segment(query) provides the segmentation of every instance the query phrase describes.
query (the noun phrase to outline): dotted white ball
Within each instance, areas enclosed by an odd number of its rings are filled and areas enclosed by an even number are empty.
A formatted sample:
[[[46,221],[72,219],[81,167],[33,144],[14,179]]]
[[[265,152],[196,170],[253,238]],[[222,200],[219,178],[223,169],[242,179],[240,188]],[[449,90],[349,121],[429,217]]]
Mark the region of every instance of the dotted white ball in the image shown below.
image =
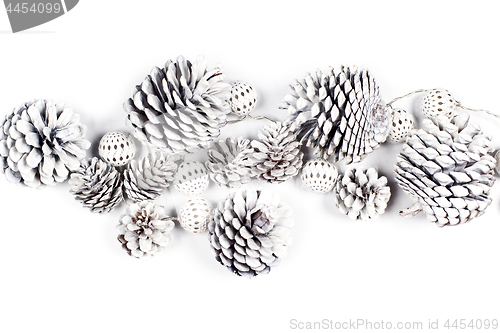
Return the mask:
[[[334,164],[328,161],[321,158],[317,158],[307,162],[303,167],[301,177],[304,184],[310,189],[315,192],[326,193],[332,190],[338,177],[338,173],[337,169]]]
[[[387,140],[392,143],[397,143],[404,142],[413,128],[414,128],[414,119],[413,115],[402,109],[393,109],[391,113],[392,122],[390,128]]]
[[[236,82],[232,84],[230,92],[231,95],[228,101],[229,104],[233,113],[239,116],[244,116],[248,114],[252,111],[255,106],[257,102],[257,93],[255,89],[247,83],[243,82]]]
[[[428,91],[421,101],[421,110],[423,114],[426,118],[430,118],[435,117],[441,115],[445,116],[449,118],[453,113],[457,105],[456,101],[447,90],[443,89],[433,89]]]
[[[125,132],[121,131],[114,131],[106,134],[102,137],[99,143],[99,155],[103,161],[107,162],[115,166],[122,166],[126,164],[133,159],[136,153],[136,147],[131,135]]]
[[[209,221],[212,210],[212,205],[206,200],[202,198],[195,198],[187,201],[182,207],[180,213],[180,218],[179,222],[184,229],[192,233],[201,233],[206,231],[208,226]]]
[[[209,177],[204,165],[202,163],[195,161],[187,161],[180,164],[174,177],[174,184],[177,190],[182,193],[189,196],[198,195],[204,192],[208,188],[209,182]]]
[[[500,149],[498,150],[497,150],[494,157],[495,157],[496,162],[495,169],[498,175],[500,175]]]

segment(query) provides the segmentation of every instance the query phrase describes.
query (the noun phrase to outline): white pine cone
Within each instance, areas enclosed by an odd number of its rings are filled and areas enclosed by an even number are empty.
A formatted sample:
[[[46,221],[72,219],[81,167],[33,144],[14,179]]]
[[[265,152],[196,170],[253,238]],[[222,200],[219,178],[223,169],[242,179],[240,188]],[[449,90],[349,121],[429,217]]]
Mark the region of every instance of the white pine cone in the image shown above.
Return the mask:
[[[0,127],[0,169],[10,182],[19,183],[36,188],[46,185],[54,185],[67,179],[70,171],[79,167],[81,160],[85,157],[86,151],[90,146],[90,142],[84,139],[86,127],[80,123],[79,116],[62,103],[55,104],[49,100],[34,100],[17,107],[12,110]]]
[[[107,213],[111,211],[123,200],[122,187],[122,176],[115,167],[103,161],[96,157],[89,160],[82,161],[80,167],[71,173],[71,177],[69,182],[72,186],[71,193],[75,195],[76,200],[82,202],[83,206],[89,208],[92,212],[99,213]]]
[[[254,175],[263,180],[273,183],[281,183],[297,175],[302,167],[303,159],[303,154],[300,150],[300,143],[296,140],[296,136],[285,126],[280,123],[274,123],[262,129],[259,133],[259,137],[260,141],[254,140],[251,143],[254,150],[250,155],[249,161],[252,166],[252,171]]]
[[[491,150],[491,137],[484,135],[477,124],[469,124],[469,116],[465,113],[460,113],[455,115],[450,119],[445,116],[440,116],[422,120],[423,128],[413,131],[411,136],[407,140],[397,158],[394,171],[396,180],[399,186],[417,202],[410,211],[401,211],[400,214],[410,216],[422,209],[427,216],[428,220],[434,222],[439,226],[456,225],[470,221],[475,217],[482,215],[491,202],[489,191],[494,182],[495,159],[488,154]]]
[[[387,178],[383,176],[379,177],[376,168],[370,168],[366,170],[362,168],[354,168],[349,170],[343,175],[340,176],[334,189],[335,203],[341,212],[353,220],[362,220],[377,219],[379,215],[384,213],[391,195],[390,188],[387,184]]]
[[[128,116],[127,124],[134,130],[133,135],[142,142],[151,144],[167,153],[175,154],[180,153],[189,153],[201,149],[205,149],[210,146],[210,142],[220,134],[220,128],[226,124],[226,115],[230,110],[227,100],[229,93],[230,85],[222,81],[224,76],[219,68],[207,70],[205,58],[201,57],[192,63],[180,56],[174,61],[169,60],[163,68],[155,67],[142,83],[136,86],[133,92],[133,97],[123,104]]]
[[[303,81],[296,81],[295,85],[291,87],[291,93],[287,94],[280,108],[288,110],[289,116],[285,122],[297,136],[299,141],[309,147],[315,148],[315,153],[327,160],[333,154],[335,162],[345,159],[346,164],[360,161],[385,141],[388,133],[390,121],[390,109],[384,106],[379,94],[379,87],[367,70],[360,70],[356,68],[342,67],[337,73],[332,68],[326,73],[317,70],[316,76],[308,75]]]
[[[231,188],[236,188],[249,182],[251,177],[251,168],[248,160],[250,155],[253,151],[249,140],[240,137],[236,139],[232,137],[230,137],[225,140],[221,140],[213,144],[213,149],[208,150],[208,160],[206,163],[206,167],[208,170],[212,180],[221,186],[225,186]]]
[[[208,229],[210,242],[217,261],[239,276],[251,277],[261,274],[268,274],[272,267],[278,265],[281,259],[287,254],[293,239],[291,233],[294,223],[291,217],[291,209],[280,201],[279,197],[268,190],[260,190],[250,189],[246,190],[239,190],[231,194],[214,209]]]
[[[163,207],[147,201],[132,204],[128,207],[125,214],[121,217],[120,222],[117,228],[118,234],[118,239],[122,244],[123,248],[132,256],[138,258],[149,257],[163,251],[173,238],[171,231],[174,227],[174,223],[170,217],[166,216]]]
[[[155,152],[149,154],[139,162],[131,161],[124,173],[123,189],[126,196],[132,201],[137,202],[148,200],[153,200],[161,195],[164,191],[174,179],[174,174],[177,168],[173,155],[168,155],[161,152]]]

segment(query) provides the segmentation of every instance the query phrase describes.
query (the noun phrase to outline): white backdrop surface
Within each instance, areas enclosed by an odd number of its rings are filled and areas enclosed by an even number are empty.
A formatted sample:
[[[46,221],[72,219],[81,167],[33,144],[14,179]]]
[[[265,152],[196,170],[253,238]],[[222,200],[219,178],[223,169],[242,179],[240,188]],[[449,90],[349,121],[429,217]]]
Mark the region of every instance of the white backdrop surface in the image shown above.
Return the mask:
[[[274,189],[294,210],[294,243],[287,257],[270,274],[249,280],[230,273],[213,259],[206,234],[191,235],[176,224],[173,242],[165,253],[149,260],[134,260],[122,250],[114,232],[124,206],[107,215],[95,215],[80,206],[69,193],[69,184],[40,190],[17,187],[0,176],[0,332],[278,332],[301,331],[292,324],[324,321],[345,322],[361,319],[376,322],[422,322],[426,332],[429,320],[439,320],[440,329],[447,319],[500,319],[500,272],[498,263],[500,224],[500,184],[492,187],[493,202],[484,215],[466,225],[439,229],[420,215],[409,220],[398,216],[398,211],[412,203],[393,182],[392,165],[401,146],[387,144],[370,155],[362,164],[375,166],[390,179],[392,197],[387,211],[378,221],[354,222],[338,212],[333,203],[333,194],[319,195],[306,190],[299,178],[277,186],[254,180],[249,186]],[[0,117],[6,115],[14,106],[34,98],[46,98],[65,102],[80,114],[93,148],[105,132],[125,128],[123,105],[134,85],[140,83],[153,66],[159,66],[181,54],[192,60],[203,53],[210,65],[222,64],[228,81],[245,80],[257,89],[260,100],[253,114],[283,119],[286,113],[276,108],[293,80],[313,71],[342,64],[368,67],[378,83],[385,102],[419,88],[445,87],[465,105],[500,112],[498,93],[500,76],[498,38],[500,25],[495,1],[377,1],[106,1],[86,0],[59,19],[19,34],[11,34],[6,12],[0,8]],[[223,128],[221,138],[238,134],[252,139],[266,122],[250,120]],[[471,118],[494,136],[493,145],[500,148],[499,119],[475,112]],[[173,213],[188,199],[172,188],[157,201]],[[215,204],[230,192],[213,184],[202,196]],[[396,104],[418,115],[418,96]],[[187,159],[206,160],[202,154]]]

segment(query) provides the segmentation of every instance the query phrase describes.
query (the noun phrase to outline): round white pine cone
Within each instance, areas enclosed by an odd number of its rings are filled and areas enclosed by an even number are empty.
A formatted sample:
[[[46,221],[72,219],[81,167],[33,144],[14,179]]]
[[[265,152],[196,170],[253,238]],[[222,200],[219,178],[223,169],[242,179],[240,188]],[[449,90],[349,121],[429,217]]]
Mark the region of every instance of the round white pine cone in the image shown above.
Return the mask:
[[[291,233],[294,223],[291,217],[291,209],[280,201],[279,197],[268,190],[261,190],[249,189],[245,190],[239,190],[231,194],[214,209],[208,229],[210,242],[217,261],[237,275],[251,278],[256,275],[269,273],[272,267],[277,266],[282,258],[287,254],[293,239]]]
[[[429,221],[435,222],[439,226],[456,225],[470,221],[475,217],[482,215],[491,202],[489,191],[494,182],[495,159],[488,154],[491,150],[490,143],[491,137],[484,135],[477,124],[469,124],[469,116],[465,113],[459,113],[449,118],[442,116],[422,120],[423,128],[414,131],[405,144],[397,159],[394,170],[396,181],[403,190],[415,200],[415,205],[408,211],[401,211],[400,214],[410,216],[423,209]]]
[[[177,190],[182,193],[189,196],[198,195],[204,192],[208,188],[209,184],[209,177],[206,169],[203,164],[197,161],[187,161],[180,164],[174,177],[174,183]]]
[[[169,60],[163,68],[155,67],[142,83],[136,86],[133,92],[133,96],[124,104],[124,108],[128,115],[127,123],[133,130],[133,135],[140,141],[150,144],[167,153],[175,154],[182,153],[189,153],[210,147],[210,142],[220,134],[220,128],[226,124],[226,114],[231,111],[226,101],[229,95],[230,85],[222,81],[224,76],[219,68],[207,70],[205,58],[200,57],[193,63],[179,56],[176,61]]]
[[[404,142],[414,128],[414,119],[413,115],[402,109],[392,109],[391,114],[391,125],[387,139],[390,143],[399,143]]]
[[[379,87],[367,70],[360,70],[355,67],[341,67],[339,71],[329,70],[326,74],[318,70],[315,76],[308,74],[304,80],[296,82],[291,88],[291,92],[287,94],[280,108],[288,110],[289,116],[285,122],[297,136],[299,141],[309,147],[315,148],[315,153],[327,160],[332,154],[335,161],[345,160],[347,164],[360,161],[387,139],[390,122],[390,113],[389,108],[385,107],[379,95]]]
[[[390,188],[387,184],[387,178],[383,176],[379,177],[376,168],[369,168],[366,170],[362,168],[354,168],[349,170],[343,175],[340,176],[336,184],[334,191],[336,205],[343,214],[348,215],[351,220],[362,220],[377,219],[379,215],[384,213],[391,195]]]
[[[249,161],[249,156],[253,151],[249,140],[240,137],[236,139],[232,137],[214,143],[212,148],[208,152],[208,160],[205,165],[208,170],[212,180],[221,186],[225,186],[231,188],[237,188],[249,182],[251,178],[251,167]]]
[[[233,83],[230,90],[230,97],[228,101],[230,106],[233,113],[239,116],[244,116],[250,113],[254,109],[257,102],[257,93],[255,89],[247,83],[238,81]]]
[[[83,204],[83,206],[89,208],[91,212],[100,213],[107,213],[111,211],[123,200],[122,184],[122,176],[115,167],[103,161],[96,157],[82,161],[80,167],[71,173],[71,177],[69,182],[72,186],[71,193],[75,195],[75,199]]]
[[[174,222],[165,213],[163,207],[147,201],[134,203],[128,207],[125,214],[120,218],[120,222],[117,227],[118,235],[118,239],[129,255],[138,258],[149,257],[165,250],[166,246],[170,243],[173,237],[171,231],[174,227]]]
[[[206,200],[202,198],[195,198],[187,201],[181,208],[179,216],[179,221],[181,226],[186,230],[192,233],[202,233],[206,231],[209,223],[211,213],[213,208],[211,204]]]
[[[303,154],[300,150],[300,143],[295,140],[296,136],[280,123],[274,123],[264,128],[259,132],[259,137],[260,141],[254,140],[251,143],[254,150],[250,155],[249,162],[252,166],[252,171],[255,176],[270,183],[281,183],[297,175],[302,166],[303,160]]]
[[[42,99],[28,102],[13,109],[0,126],[0,171],[5,174],[8,181],[36,188],[46,185],[54,185],[66,180],[71,170],[79,167],[81,160],[85,157],[86,151],[90,146],[90,142],[84,139],[86,127],[80,123],[79,115],[62,103],[55,104],[51,101]]]
[[[134,158],[136,151],[136,147],[131,135],[125,132],[121,131],[114,131],[106,134],[102,137],[99,143],[99,156],[105,161],[115,166],[122,166],[130,162]]]
[[[439,116],[451,117],[455,110],[457,105],[457,102],[451,95],[447,90],[441,88],[429,90],[421,100],[421,110],[425,118],[431,118]]]
[[[304,184],[311,190],[315,192],[321,193],[325,193],[330,192],[333,188],[337,180],[338,175],[338,171],[334,164],[328,161],[321,158],[317,158],[307,162],[304,166],[302,170],[301,178]]]
[[[174,156],[165,154],[161,152],[153,152],[144,157],[140,162],[132,161],[124,172],[123,190],[125,195],[132,201],[137,202],[148,200],[153,200],[160,196],[174,179],[174,174],[177,168]]]

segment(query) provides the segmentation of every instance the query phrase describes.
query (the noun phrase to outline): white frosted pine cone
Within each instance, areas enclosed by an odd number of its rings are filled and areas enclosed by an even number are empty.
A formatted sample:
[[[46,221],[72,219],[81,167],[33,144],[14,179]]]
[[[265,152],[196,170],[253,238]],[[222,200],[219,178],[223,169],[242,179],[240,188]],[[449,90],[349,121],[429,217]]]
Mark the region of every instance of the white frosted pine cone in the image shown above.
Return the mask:
[[[174,174],[177,168],[175,161],[175,157],[158,151],[149,154],[139,162],[132,161],[124,172],[123,190],[125,195],[132,201],[137,202],[148,200],[153,200],[160,196],[174,179]]]
[[[341,212],[353,220],[364,220],[377,219],[380,215],[384,213],[391,195],[390,188],[387,184],[387,178],[383,176],[379,177],[376,168],[369,168],[366,170],[362,168],[354,168],[349,170],[344,174],[340,176],[336,184],[334,192],[335,203]]]
[[[210,142],[220,134],[220,128],[226,124],[226,115],[231,111],[226,101],[229,95],[230,84],[223,82],[224,76],[219,68],[207,70],[206,60],[202,56],[193,63],[180,56],[174,61],[169,60],[163,68],[155,67],[140,85],[136,86],[133,92],[133,96],[125,102],[124,108],[128,115],[127,123],[133,130],[133,135],[139,140],[171,154],[189,153],[210,147]]]
[[[423,120],[421,129],[415,130],[405,143],[394,167],[394,172],[397,184],[416,202],[410,209],[401,211],[401,215],[412,216],[422,210],[426,215],[428,220],[440,226],[456,225],[468,222],[478,216],[482,215],[491,202],[489,195],[490,189],[494,182],[495,159],[488,154],[491,150],[491,137],[483,134],[478,124],[469,124],[469,116],[465,113],[459,113],[449,118],[441,116]]]
[[[338,174],[337,169],[334,164],[328,161],[321,158],[317,158],[307,162],[303,167],[301,177],[304,184],[311,190],[315,192],[322,193],[326,193],[332,190],[337,180]]]
[[[73,186],[70,191],[75,195],[75,199],[83,204],[83,206],[89,208],[91,212],[100,213],[107,213],[113,210],[123,199],[122,184],[122,176],[115,167],[103,161],[96,157],[91,159],[82,161],[80,167],[71,173],[71,177],[69,183]]]
[[[254,109],[257,102],[257,93],[255,89],[247,83],[239,81],[232,83],[230,91],[230,97],[228,101],[230,106],[233,113],[239,116],[244,116],[250,113]]]
[[[122,166],[130,162],[134,157],[136,153],[136,147],[134,142],[132,138],[128,133],[121,131],[114,131],[106,134],[102,137],[99,143],[99,155],[101,159],[115,166]]]
[[[180,164],[175,174],[174,179],[174,183],[177,190],[182,193],[186,195],[191,196],[198,195],[202,193],[208,188],[209,184],[209,177],[206,169],[202,163],[195,161],[187,161]]]
[[[291,231],[294,225],[290,208],[280,201],[279,197],[268,190],[241,189],[229,195],[226,199],[221,201],[214,210],[209,225],[209,239],[217,261],[237,275],[249,278],[270,272],[271,268],[277,266],[282,258],[286,256],[293,240]]]
[[[237,188],[249,182],[251,178],[251,167],[249,163],[249,156],[253,151],[249,140],[247,139],[230,137],[225,140],[221,140],[214,143],[212,148],[208,152],[208,161],[205,163],[212,180],[221,186],[225,186],[231,188]]]
[[[186,230],[192,233],[204,233],[207,229],[208,225],[212,211],[212,205],[206,200],[202,198],[195,198],[187,201],[181,208],[179,216],[179,221],[181,226]]]
[[[118,239],[129,255],[138,258],[150,257],[165,250],[166,246],[170,243],[173,238],[171,231],[174,227],[174,222],[165,213],[163,207],[147,201],[134,203],[127,208],[125,214],[121,216],[119,224],[117,227]]]
[[[404,142],[414,128],[414,119],[413,115],[402,109],[392,109],[391,114],[391,124],[387,140],[392,143],[399,143]]]
[[[53,185],[65,181],[72,170],[79,167],[81,160],[85,157],[86,151],[90,146],[90,142],[84,138],[86,127],[80,123],[80,117],[64,104],[41,99],[28,102],[13,109],[0,126],[0,171],[4,173],[8,181],[36,188],[46,185]]]
[[[431,118],[439,116],[444,116],[450,118],[454,112],[457,105],[457,102],[451,95],[447,90],[441,88],[429,90],[421,100],[421,110],[425,118]]]
[[[296,82],[291,88],[280,108],[288,111],[289,115],[284,123],[296,134],[298,139],[302,144],[315,149],[314,153],[325,159],[333,156],[335,161],[345,160],[346,164],[358,162],[384,142],[388,134],[390,122],[390,109],[384,105],[379,94],[379,88],[375,81],[368,71],[354,67],[341,67],[339,71],[330,70],[325,73],[318,70],[315,75],[308,74],[304,80]]]
[[[254,175],[263,180],[273,183],[281,183],[297,175],[302,167],[303,154],[300,150],[300,143],[296,140],[296,136],[280,123],[274,123],[264,128],[259,132],[259,140],[253,140],[251,144],[254,150],[249,157],[249,162],[252,166],[252,171]]]

